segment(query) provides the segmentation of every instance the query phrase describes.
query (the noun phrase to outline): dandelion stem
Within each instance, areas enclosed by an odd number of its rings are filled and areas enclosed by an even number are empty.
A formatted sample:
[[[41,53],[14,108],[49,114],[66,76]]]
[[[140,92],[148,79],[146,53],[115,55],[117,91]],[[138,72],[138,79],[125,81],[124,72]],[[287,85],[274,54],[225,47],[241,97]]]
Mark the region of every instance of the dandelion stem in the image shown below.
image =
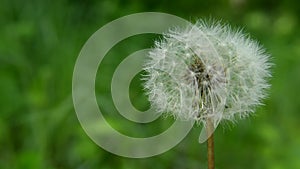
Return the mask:
[[[214,169],[214,145],[213,130],[213,125],[210,119],[207,119],[207,133],[210,134],[210,135],[207,141],[207,147],[208,163],[208,169]]]

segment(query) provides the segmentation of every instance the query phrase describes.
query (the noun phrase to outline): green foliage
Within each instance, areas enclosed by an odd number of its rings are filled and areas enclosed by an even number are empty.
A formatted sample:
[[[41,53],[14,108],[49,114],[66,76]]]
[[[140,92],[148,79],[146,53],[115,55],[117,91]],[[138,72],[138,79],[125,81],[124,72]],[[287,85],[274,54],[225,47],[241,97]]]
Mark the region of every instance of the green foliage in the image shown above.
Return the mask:
[[[115,169],[154,168],[158,169],[169,168],[206,168],[206,153],[205,144],[200,145],[197,140],[201,128],[194,128],[185,140],[173,149],[161,155],[145,159],[131,159],[119,157],[109,153],[100,148],[90,140],[81,127],[76,117],[71,98],[71,86],[73,67],[79,52],[86,40],[99,28],[108,22],[119,17],[136,12],[155,11],[171,13],[192,21],[198,18],[207,18],[211,17],[227,21],[231,24],[243,26],[244,30],[249,32],[265,46],[273,57],[273,61],[276,65],[273,69],[272,87],[269,98],[265,101],[265,105],[257,110],[256,116],[249,119],[240,121],[236,125],[224,124],[224,130],[220,126],[216,133],[216,168],[268,168],[272,169],[291,168],[300,168],[300,137],[298,133],[300,113],[299,91],[300,81],[300,42],[299,25],[300,9],[297,1],[293,0],[282,1],[260,0],[248,1],[244,0],[192,1],[182,1],[176,0],[171,2],[154,0],[145,2],[133,0],[116,1],[106,0],[99,1],[35,0],[24,1],[18,0],[0,0],[0,146],[0,169],[27,169],[40,168],[59,169],[88,168]],[[172,119],[161,119],[146,125],[135,124],[122,118],[114,107],[110,94],[110,82],[114,69],[127,55],[136,50],[152,46],[152,41],[159,36],[140,36],[128,38],[116,46],[105,58],[98,73],[96,83],[96,90],[98,102],[106,117],[113,127],[123,133],[139,137],[151,136],[165,130],[172,123]],[[141,91],[140,81],[135,78],[130,89],[130,94],[133,104],[140,109],[146,109],[148,105],[146,98]]]

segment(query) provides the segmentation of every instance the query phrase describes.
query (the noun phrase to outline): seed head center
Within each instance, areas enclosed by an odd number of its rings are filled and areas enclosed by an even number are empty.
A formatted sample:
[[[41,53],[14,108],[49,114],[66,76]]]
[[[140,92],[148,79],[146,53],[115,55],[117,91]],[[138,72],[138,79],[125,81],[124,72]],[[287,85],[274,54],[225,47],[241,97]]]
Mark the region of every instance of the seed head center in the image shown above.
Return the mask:
[[[199,57],[195,56],[193,61],[189,68],[193,73],[195,78],[196,78],[197,85],[199,89],[209,87],[210,79],[211,81],[211,76],[207,70],[206,70],[205,66],[202,61],[201,61]]]

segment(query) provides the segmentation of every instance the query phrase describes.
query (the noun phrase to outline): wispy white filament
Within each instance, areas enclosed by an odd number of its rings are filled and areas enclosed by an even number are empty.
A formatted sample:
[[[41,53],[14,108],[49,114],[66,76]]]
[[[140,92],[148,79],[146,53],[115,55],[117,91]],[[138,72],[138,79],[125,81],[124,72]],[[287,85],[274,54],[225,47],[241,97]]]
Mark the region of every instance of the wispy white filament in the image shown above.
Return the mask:
[[[269,67],[270,69],[269,57],[261,46],[255,41],[246,36],[239,31],[234,31],[228,26],[223,26],[217,23],[208,25],[201,21],[183,30],[179,29],[170,30],[168,33],[164,34],[163,39],[155,42],[155,47],[150,51],[148,59],[143,68],[146,72],[145,79],[145,88],[151,104],[158,112],[162,112],[184,120],[194,120],[200,123],[204,123],[209,118],[215,125],[224,120],[233,120],[237,117],[242,118],[247,116],[254,111],[255,106],[260,105],[263,98],[265,98],[265,89],[269,88],[268,79],[270,75]]]

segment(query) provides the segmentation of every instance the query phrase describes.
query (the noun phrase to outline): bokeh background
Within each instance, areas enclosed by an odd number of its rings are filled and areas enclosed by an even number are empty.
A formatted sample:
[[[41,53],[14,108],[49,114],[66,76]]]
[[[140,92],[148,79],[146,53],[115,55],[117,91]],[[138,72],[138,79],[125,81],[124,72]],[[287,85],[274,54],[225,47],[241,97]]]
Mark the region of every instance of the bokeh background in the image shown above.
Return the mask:
[[[212,18],[221,19],[236,27],[241,27],[253,37],[261,42],[272,56],[272,60],[275,64],[271,81],[272,87],[269,91],[269,98],[264,101],[265,106],[259,107],[255,116],[239,121],[235,124],[228,123],[218,128],[215,134],[215,150],[216,168],[245,169],[260,169],[264,168],[273,169],[300,168],[300,136],[299,132],[300,124],[300,37],[299,28],[300,6],[296,0],[275,1],[271,0],[222,0],[208,1],[201,0],[169,1],[155,0],[149,1],[127,0],[92,0],[88,1],[72,0],[0,0],[0,169],[97,169],[148,169],[152,168],[161,169],[187,169],[206,168],[206,145],[197,142],[201,127],[195,127],[181,143],[169,151],[161,155],[144,159],[132,159],[116,156],[105,151],[99,147],[85,134],[78,121],[72,104],[71,87],[73,67],[79,52],[86,40],[97,30],[108,22],[125,15],[138,12],[153,11],[170,13],[184,18],[193,22],[199,18]],[[104,113],[106,118],[115,129],[130,136],[143,137],[155,135],[167,129],[174,120],[161,118],[149,124],[138,124],[128,121],[118,114],[113,104],[110,93],[110,83],[113,72],[122,59],[134,51],[152,46],[154,41],[160,35],[139,35],[124,40],[115,46],[104,59],[99,68],[96,83],[96,92],[99,106]],[[132,103],[140,110],[146,110],[149,105],[141,87],[140,73],[133,80],[129,91]]]

